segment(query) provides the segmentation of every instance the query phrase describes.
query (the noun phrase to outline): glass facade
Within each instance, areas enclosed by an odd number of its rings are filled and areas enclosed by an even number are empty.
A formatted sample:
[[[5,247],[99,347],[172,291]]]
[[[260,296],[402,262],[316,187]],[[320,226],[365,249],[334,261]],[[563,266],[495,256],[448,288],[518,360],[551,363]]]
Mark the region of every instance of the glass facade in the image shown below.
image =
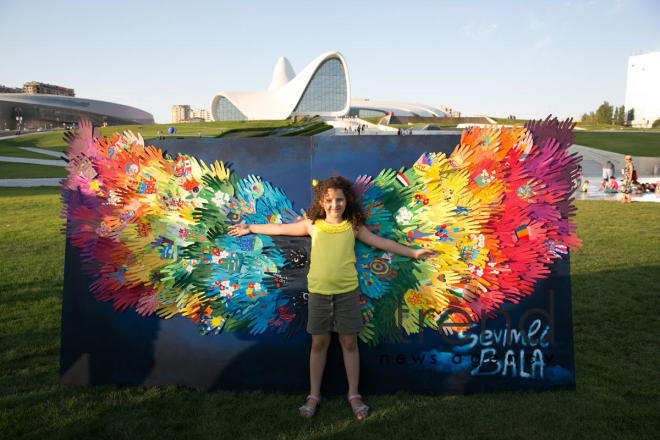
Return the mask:
[[[342,64],[338,59],[333,58],[323,62],[312,78],[292,114],[295,115],[306,115],[340,111],[346,107],[348,95],[347,90],[347,83]]]
[[[74,125],[81,119],[89,119],[94,125],[99,126],[106,122],[109,125],[144,124],[147,123],[152,124],[154,121],[148,122],[128,118],[122,118],[85,111],[84,108],[79,109],[73,108],[53,107],[37,104],[27,104],[23,102],[0,101],[0,129],[18,129],[17,121],[17,117],[22,118],[21,129],[45,129],[66,127]],[[89,103],[83,103],[87,105],[79,105],[79,107],[84,107],[89,106]],[[69,105],[76,104],[72,102],[68,102]]]
[[[358,117],[371,117],[382,116],[386,115],[386,112],[384,111],[369,109],[358,109]]]
[[[247,117],[227,99],[221,96],[218,101],[216,106],[215,111],[216,120],[221,121],[247,120]]]

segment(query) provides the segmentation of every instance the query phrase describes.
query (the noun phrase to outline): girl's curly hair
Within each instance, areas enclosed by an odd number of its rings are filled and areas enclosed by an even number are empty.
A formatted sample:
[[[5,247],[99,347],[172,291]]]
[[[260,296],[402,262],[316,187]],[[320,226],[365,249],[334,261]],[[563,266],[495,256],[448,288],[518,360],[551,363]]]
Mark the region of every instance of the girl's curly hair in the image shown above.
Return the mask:
[[[356,231],[365,223],[365,216],[359,203],[356,198],[355,193],[350,183],[346,178],[340,176],[336,176],[320,181],[314,188],[314,195],[312,204],[307,211],[307,216],[313,223],[319,219],[325,219],[326,215],[325,211],[321,205],[323,199],[330,188],[335,189],[341,189],[346,199],[346,207],[342,216],[344,220],[349,220]]]

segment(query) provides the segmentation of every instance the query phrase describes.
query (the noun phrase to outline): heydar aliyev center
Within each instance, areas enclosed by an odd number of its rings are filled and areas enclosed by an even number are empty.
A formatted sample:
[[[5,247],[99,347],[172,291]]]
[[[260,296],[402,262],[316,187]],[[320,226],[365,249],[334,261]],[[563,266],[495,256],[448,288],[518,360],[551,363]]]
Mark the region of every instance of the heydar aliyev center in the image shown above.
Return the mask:
[[[366,100],[351,100],[350,84],[347,66],[343,56],[338,52],[326,52],[312,61],[296,75],[289,61],[284,57],[279,58],[274,68],[272,80],[267,90],[261,91],[234,92],[224,91],[215,95],[211,101],[210,108],[211,119],[215,121],[238,120],[280,120],[299,115],[315,115],[337,117],[348,115],[367,116],[376,116],[390,113],[403,116],[429,116],[444,117],[449,115],[436,107],[417,104],[390,102],[378,102]]]

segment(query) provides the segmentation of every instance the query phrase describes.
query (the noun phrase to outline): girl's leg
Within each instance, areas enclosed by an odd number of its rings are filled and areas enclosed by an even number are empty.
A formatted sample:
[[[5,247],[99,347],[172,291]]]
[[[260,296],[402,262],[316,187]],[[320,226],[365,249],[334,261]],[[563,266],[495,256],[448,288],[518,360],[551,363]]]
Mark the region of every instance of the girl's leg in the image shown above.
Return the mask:
[[[359,376],[359,351],[357,341],[357,334],[354,333],[350,334],[339,334],[339,338],[342,350],[349,388],[348,392],[349,395],[358,394]]]
[[[342,350],[349,388],[348,393],[349,396],[359,394],[358,390],[359,386],[359,371],[360,365],[359,352],[356,333],[350,334],[339,334],[339,338]],[[364,402],[360,399],[355,399],[350,401],[351,406],[354,408],[364,405]],[[366,410],[357,415],[360,420],[364,418],[369,414]]]
[[[310,353],[310,394],[316,396],[321,396],[321,382],[327,356],[327,352],[331,338],[331,334],[329,333],[312,335],[312,345]],[[306,403],[316,406],[316,402],[310,400]]]

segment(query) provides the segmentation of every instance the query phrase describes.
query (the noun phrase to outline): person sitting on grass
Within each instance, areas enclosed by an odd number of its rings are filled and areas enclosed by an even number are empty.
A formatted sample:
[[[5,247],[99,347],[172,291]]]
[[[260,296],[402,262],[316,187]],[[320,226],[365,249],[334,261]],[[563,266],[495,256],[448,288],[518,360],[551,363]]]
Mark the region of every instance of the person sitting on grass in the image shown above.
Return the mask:
[[[604,178],[601,183],[601,191],[607,192],[608,189],[610,184],[608,179]]]
[[[580,189],[581,192],[588,192],[589,180],[585,180],[581,188]]]
[[[605,192],[608,193],[618,193],[618,184],[615,177],[613,176],[612,176],[606,186]]]
[[[636,180],[632,182],[632,194],[636,195],[640,195],[644,193],[646,189],[644,185]]]

